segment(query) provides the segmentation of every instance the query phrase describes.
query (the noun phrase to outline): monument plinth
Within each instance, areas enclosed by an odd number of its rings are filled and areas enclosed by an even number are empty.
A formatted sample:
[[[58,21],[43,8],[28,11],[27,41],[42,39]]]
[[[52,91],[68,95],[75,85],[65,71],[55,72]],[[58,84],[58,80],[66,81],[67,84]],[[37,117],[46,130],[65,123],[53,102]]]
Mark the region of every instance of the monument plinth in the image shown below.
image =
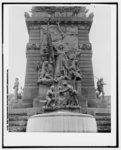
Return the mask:
[[[37,115],[30,117],[30,118],[27,125],[26,131],[29,132],[87,132],[85,133],[97,132],[97,127],[95,119],[93,116],[85,114],[68,112],[54,112],[52,113],[48,113]]]

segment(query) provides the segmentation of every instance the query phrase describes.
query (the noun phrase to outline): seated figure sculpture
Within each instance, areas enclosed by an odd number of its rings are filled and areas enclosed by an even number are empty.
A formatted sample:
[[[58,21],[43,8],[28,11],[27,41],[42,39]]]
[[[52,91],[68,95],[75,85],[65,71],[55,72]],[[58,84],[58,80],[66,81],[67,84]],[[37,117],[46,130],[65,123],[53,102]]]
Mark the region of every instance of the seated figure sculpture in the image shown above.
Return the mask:
[[[46,59],[48,58],[44,55],[42,55],[42,59],[43,63],[42,63],[40,75],[38,81],[38,82],[45,83],[52,82],[53,80],[53,62],[50,56],[49,60]]]
[[[46,102],[46,107],[52,107],[52,103],[53,105],[55,101],[55,93],[54,86],[51,86],[47,93],[46,97],[47,103]]]
[[[80,70],[78,66],[78,60],[75,59],[75,55],[73,53],[69,58],[71,61],[71,63],[69,67],[69,71],[70,79],[73,80],[81,80],[82,79],[82,75]]]

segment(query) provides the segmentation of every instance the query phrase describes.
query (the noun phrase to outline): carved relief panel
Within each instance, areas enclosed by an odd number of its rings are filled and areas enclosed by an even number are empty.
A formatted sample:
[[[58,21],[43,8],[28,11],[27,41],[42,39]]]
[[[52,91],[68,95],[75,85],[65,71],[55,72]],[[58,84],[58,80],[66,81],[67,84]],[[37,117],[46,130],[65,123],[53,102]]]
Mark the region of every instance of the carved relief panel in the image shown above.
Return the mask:
[[[50,25],[49,29],[51,36],[52,40],[52,44],[57,48],[61,45],[63,45],[65,51],[71,50],[73,49],[77,49],[78,51],[78,27],[76,26],[59,26],[58,28],[58,25]],[[44,46],[47,45],[47,26],[43,25],[41,27],[41,34],[40,38],[42,43],[40,43]]]

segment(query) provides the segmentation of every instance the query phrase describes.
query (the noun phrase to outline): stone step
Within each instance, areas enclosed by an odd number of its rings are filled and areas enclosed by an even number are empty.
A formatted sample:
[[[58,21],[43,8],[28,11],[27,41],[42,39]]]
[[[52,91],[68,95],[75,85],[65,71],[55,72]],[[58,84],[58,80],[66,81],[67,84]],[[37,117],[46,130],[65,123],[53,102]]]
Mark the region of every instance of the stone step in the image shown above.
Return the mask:
[[[13,121],[19,121],[17,120],[22,121],[27,121],[28,120],[28,116],[19,116],[15,115],[13,116],[9,116],[8,118],[8,122]]]
[[[102,116],[100,117],[107,116],[105,117],[109,116],[110,118],[111,114],[109,113],[96,113],[96,116]]]
[[[101,112],[101,108],[100,111],[95,114],[96,122],[97,120],[98,132],[104,133],[102,132],[111,132],[111,114],[109,113],[111,111],[108,109],[109,112],[104,112],[106,111],[103,112],[103,110],[105,110],[104,108]],[[98,108],[97,109],[98,111]]]
[[[97,121],[111,121],[111,118],[109,117],[105,117],[99,116],[97,117],[98,116],[95,117]]]
[[[12,104],[11,105],[10,103],[9,108],[28,108],[33,107],[33,104],[31,103],[14,103]]]
[[[25,132],[26,130],[26,126],[9,126],[8,129],[9,132]]]
[[[105,121],[101,120],[103,121],[99,121],[95,120],[97,121],[97,125],[100,126],[111,126],[111,122],[108,120],[109,121]]]
[[[28,114],[26,113],[22,113],[24,112],[20,113],[16,113],[18,112],[12,113],[13,112],[10,113],[9,111],[9,115],[12,116],[16,115],[19,116],[26,116]]]
[[[42,113],[42,109],[40,108],[13,108],[8,110],[8,118],[9,116],[8,123],[8,131],[11,132],[25,132],[26,130],[26,124],[29,117],[35,114],[39,114]],[[110,109],[100,108],[89,108],[85,107],[84,109],[81,108],[83,113],[85,113],[90,114],[95,116],[97,123],[98,128],[98,132],[105,133],[111,132],[111,120]]]
[[[9,109],[8,111],[8,115],[10,115],[10,117],[16,116],[20,118],[21,117],[22,117],[26,116],[24,117],[29,116],[43,112],[42,111],[42,109],[38,107],[32,108],[34,107],[31,108],[21,108],[17,109],[19,108]]]
[[[9,121],[8,124],[9,122],[9,127],[14,126],[26,126],[27,122],[27,120],[18,120],[16,121]]]
[[[99,126],[98,124],[98,132],[102,132],[100,133],[105,132],[111,132],[111,126],[107,126],[103,125],[105,126]]]

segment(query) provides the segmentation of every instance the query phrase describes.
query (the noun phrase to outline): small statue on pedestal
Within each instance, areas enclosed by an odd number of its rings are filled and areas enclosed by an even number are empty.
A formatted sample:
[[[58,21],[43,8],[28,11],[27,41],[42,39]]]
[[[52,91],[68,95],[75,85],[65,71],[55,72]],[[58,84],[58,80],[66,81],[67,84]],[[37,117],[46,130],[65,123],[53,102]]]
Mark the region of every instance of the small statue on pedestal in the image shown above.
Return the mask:
[[[14,96],[16,101],[18,99],[18,95],[19,83],[19,79],[17,78],[16,77],[15,82],[13,87],[14,91]]]
[[[97,84],[97,95],[96,93],[98,99],[101,93],[102,93],[102,97],[104,100],[104,95],[105,95],[104,91],[103,86],[107,84],[103,82],[103,78],[99,78],[101,79],[98,79]]]

